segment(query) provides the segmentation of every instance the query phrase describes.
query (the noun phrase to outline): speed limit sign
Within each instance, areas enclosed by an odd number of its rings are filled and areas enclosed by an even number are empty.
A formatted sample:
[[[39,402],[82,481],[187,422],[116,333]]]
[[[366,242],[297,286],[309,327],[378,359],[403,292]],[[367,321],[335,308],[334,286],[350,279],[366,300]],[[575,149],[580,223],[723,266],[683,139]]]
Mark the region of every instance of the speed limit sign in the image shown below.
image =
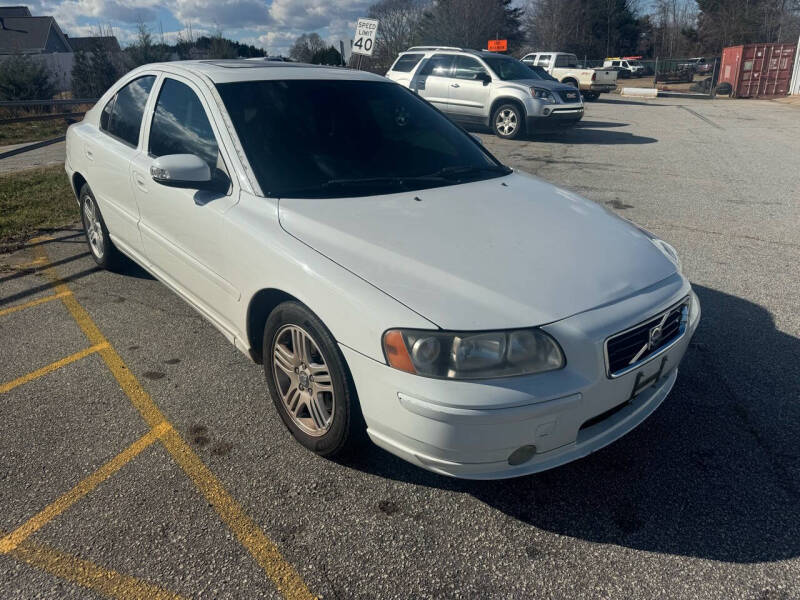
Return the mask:
[[[352,53],[372,56],[374,48],[375,40],[379,21],[377,19],[359,18],[357,22],[356,30],[352,48]]]

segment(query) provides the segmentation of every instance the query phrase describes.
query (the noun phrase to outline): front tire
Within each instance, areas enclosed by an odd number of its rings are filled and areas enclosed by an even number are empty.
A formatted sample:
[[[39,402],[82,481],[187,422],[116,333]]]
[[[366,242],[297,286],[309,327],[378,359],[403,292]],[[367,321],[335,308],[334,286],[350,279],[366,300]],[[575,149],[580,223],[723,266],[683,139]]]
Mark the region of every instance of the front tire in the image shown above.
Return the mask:
[[[310,450],[324,457],[332,457],[346,453],[363,439],[364,424],[354,387],[343,357],[334,339],[326,327],[315,315],[299,302],[289,301],[281,304],[272,311],[265,325],[263,344],[264,369],[270,396],[284,424],[297,441]]]
[[[516,139],[521,135],[524,128],[524,117],[521,110],[515,104],[503,104],[496,109],[492,117],[492,128],[494,133],[499,137],[505,139]]]
[[[90,252],[97,265],[108,270],[114,270],[119,267],[123,257],[112,242],[107,228],[99,208],[88,184],[84,184],[80,191],[81,217]]]

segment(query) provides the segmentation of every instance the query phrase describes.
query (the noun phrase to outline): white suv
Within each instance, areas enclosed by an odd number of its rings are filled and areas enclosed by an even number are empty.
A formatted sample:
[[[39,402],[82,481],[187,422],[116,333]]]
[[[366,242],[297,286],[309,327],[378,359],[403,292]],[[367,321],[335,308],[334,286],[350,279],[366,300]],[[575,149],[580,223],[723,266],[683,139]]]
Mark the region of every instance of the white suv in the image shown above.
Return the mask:
[[[560,83],[542,70],[533,70],[514,58],[490,52],[447,47],[418,46],[400,54],[386,76],[416,92],[449,116],[452,120],[465,124],[489,126],[498,137],[510,139],[516,138],[526,131],[575,125],[584,115],[582,96],[574,87]]]

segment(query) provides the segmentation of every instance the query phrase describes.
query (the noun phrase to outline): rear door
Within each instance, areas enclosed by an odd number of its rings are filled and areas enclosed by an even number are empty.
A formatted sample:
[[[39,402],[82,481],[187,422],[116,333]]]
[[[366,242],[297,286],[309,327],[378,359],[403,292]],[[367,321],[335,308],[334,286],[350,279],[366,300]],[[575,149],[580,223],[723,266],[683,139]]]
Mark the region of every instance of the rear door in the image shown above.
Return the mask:
[[[488,111],[490,92],[490,85],[486,84],[481,77],[489,74],[486,68],[475,58],[470,56],[459,55],[455,57],[452,76],[450,84],[449,109],[453,114],[469,118],[471,120],[477,120],[483,117]]]
[[[421,63],[415,75],[412,84],[412,89],[441,110],[447,112],[449,108],[449,99],[452,68],[455,56],[451,54],[435,54]]]
[[[147,74],[134,79],[122,87],[104,107],[101,114],[99,132],[85,141],[83,150],[89,166],[87,178],[112,238],[124,249],[140,254],[142,247],[138,229],[139,211],[133,193],[130,170],[132,161],[138,153],[143,117],[150,93],[156,79],[156,74]]]

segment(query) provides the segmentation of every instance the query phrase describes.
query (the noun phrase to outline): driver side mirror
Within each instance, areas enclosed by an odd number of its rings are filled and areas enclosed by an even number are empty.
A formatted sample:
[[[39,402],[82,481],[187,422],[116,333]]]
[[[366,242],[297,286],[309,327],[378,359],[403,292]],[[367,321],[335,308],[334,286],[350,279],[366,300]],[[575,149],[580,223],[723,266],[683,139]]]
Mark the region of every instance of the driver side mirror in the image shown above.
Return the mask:
[[[476,75],[476,79],[480,81],[482,81],[484,86],[485,86],[492,82],[492,78],[489,74],[485,72],[481,72]]]
[[[150,168],[150,174],[153,180],[159,184],[171,187],[186,188],[202,190],[210,190],[218,188],[218,183],[213,180],[211,170],[208,164],[198,156],[191,154],[174,154],[159,157],[155,159]]]

